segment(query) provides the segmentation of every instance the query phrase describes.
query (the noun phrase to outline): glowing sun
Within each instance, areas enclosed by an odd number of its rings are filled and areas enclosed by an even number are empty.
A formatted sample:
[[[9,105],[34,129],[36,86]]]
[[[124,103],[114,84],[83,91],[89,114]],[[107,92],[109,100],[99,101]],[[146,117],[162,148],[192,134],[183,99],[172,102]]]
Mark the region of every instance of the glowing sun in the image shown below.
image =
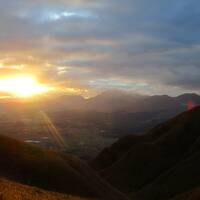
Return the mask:
[[[50,88],[47,86],[39,83],[34,77],[30,76],[26,75],[28,76],[18,76],[14,77],[0,78],[0,91],[3,92],[9,93],[16,96],[21,97],[28,97],[43,93],[47,92]]]

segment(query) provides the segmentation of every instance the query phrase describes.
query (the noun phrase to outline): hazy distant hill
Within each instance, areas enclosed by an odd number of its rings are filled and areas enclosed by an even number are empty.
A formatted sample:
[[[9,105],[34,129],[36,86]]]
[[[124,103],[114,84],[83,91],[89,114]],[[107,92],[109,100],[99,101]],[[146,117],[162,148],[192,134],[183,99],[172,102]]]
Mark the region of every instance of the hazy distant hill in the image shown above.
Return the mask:
[[[120,91],[106,91],[92,98],[86,99],[81,96],[77,95],[66,95],[49,97],[49,96],[39,98],[27,99],[0,99],[0,112],[3,112],[21,109],[35,110],[54,111],[62,111],[62,112],[71,110],[86,111],[92,111],[104,113],[120,113],[152,113],[159,112],[161,113],[161,117],[165,116],[169,117],[187,110],[191,103],[193,106],[200,105],[200,96],[196,94],[190,93],[181,95],[176,97],[172,97],[165,95],[148,96],[132,94]]]
[[[69,155],[63,154],[63,155],[58,153],[44,150],[37,147],[28,145],[10,138],[2,136],[0,136],[0,176],[17,181],[22,183],[39,187],[48,190],[60,192],[77,196],[94,197],[117,200],[118,199],[126,199],[123,195],[114,189],[98,177],[95,172],[91,169],[83,162],[76,158]]]
[[[176,97],[172,97],[165,95],[150,96],[136,95],[126,93],[117,91],[112,91],[110,92],[108,91],[89,99],[84,99],[78,96],[71,97],[73,96],[65,96],[61,97],[55,102],[58,107],[69,109],[73,109],[92,110],[103,112],[121,112],[119,111],[128,112],[150,112],[156,111],[165,110],[169,112],[173,110],[175,112],[179,112],[184,111],[187,107],[188,102],[191,101],[196,104],[200,104],[200,96],[196,94],[184,94]]]
[[[138,101],[147,97],[142,95],[138,95],[130,94],[125,92],[117,91],[113,90],[115,91],[107,91],[100,94],[87,100],[86,106],[87,104],[87,109],[94,110],[102,112],[112,112],[127,111],[127,107],[128,108],[133,105]]]
[[[190,93],[181,95],[176,97],[172,97],[165,95],[161,95],[149,96],[145,95],[133,94],[121,91],[116,90],[112,91],[107,91],[100,94],[94,97],[86,99],[81,96],[77,95],[64,95],[60,96],[50,97],[49,96],[29,101],[26,102],[30,104],[35,102],[43,108],[50,110],[82,110],[87,111],[110,112],[148,112],[164,110],[170,112],[172,109],[179,112],[185,110],[189,101],[191,101],[196,104],[200,104],[200,96],[196,94]],[[0,101],[0,106],[3,102],[4,107],[6,103],[10,104],[14,103],[18,103],[22,102],[17,100],[13,101],[4,99]],[[23,105],[25,102],[23,100]]]
[[[188,112],[186,112],[178,116],[171,120],[156,127],[143,136],[134,136],[126,137],[102,152],[94,161],[93,165],[97,168],[101,169],[100,173],[105,179],[125,193],[132,194],[133,199],[137,197],[143,200],[155,200],[168,199],[192,189],[196,187],[200,186],[200,175],[199,171],[200,167],[200,106]]]
[[[148,96],[128,93],[121,91],[116,90],[112,91],[107,91],[100,94],[94,97],[86,99],[81,96],[77,95],[71,95],[53,96],[49,97],[49,96],[38,98],[20,100],[18,99],[0,99],[0,107],[4,110],[16,107],[16,104],[20,104],[24,106],[31,107],[36,104],[38,108],[46,110],[58,111],[60,110],[64,111],[65,110],[80,110],[87,111],[110,112],[158,112],[156,111],[179,112],[184,111],[187,107],[188,102],[192,102],[197,105],[200,104],[200,96],[196,94],[190,93],[181,95],[176,97],[172,97],[165,95]]]

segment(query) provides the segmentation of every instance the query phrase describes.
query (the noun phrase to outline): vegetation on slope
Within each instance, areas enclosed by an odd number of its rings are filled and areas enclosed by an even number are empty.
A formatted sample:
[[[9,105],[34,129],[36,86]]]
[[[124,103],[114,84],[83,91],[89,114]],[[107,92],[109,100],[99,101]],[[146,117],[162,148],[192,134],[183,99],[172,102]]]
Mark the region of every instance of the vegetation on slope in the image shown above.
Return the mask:
[[[113,162],[111,165],[100,172],[108,181],[122,191],[128,193],[132,193],[132,196],[136,196],[146,200],[154,200],[167,199],[172,197],[187,190],[189,190],[200,185],[200,177],[199,173],[200,163],[200,139],[199,135],[200,127],[200,109],[199,107],[189,112],[184,113],[167,122],[160,125],[151,130],[148,134],[151,139],[147,141],[145,137],[138,143],[135,138],[132,139],[132,146],[127,148],[126,153],[122,147],[122,155],[118,157],[117,161]],[[116,152],[119,142],[112,146],[110,151],[111,153]],[[128,141],[124,143],[131,143],[131,141]],[[131,140],[129,136],[127,140]],[[117,150],[121,151],[121,147]]]
[[[200,152],[199,152],[194,155],[180,162],[175,166],[164,173],[154,181],[150,184],[137,193],[137,196],[141,199],[149,200],[153,200],[168,199],[176,195],[176,194],[183,193],[186,191],[191,190],[196,187],[200,185],[200,175],[199,171],[200,167]]]
[[[93,200],[74,196],[63,194],[45,191],[35,187],[26,186],[18,183],[9,181],[4,179],[0,179],[0,199],[5,200]]]
[[[51,151],[47,151],[34,146],[29,145],[4,136],[0,136],[0,176],[8,178],[22,183],[39,187],[45,189],[53,191],[65,193],[73,195],[89,197],[102,197],[105,199],[126,199],[126,197],[103,181],[102,179],[98,177],[94,171],[83,162],[77,158],[69,155],[64,155]]]
[[[178,195],[172,199],[169,200],[196,200],[200,199],[200,189],[199,187],[194,189],[193,189],[190,191],[188,191],[184,193]]]
[[[134,146],[139,145],[145,142],[150,142],[156,139],[157,138],[153,135],[147,134],[145,135],[130,135],[126,136],[119,140],[109,147],[105,148],[95,159],[90,162],[92,163],[90,163],[92,167],[98,170],[102,170],[107,168],[110,167],[132,148]]]

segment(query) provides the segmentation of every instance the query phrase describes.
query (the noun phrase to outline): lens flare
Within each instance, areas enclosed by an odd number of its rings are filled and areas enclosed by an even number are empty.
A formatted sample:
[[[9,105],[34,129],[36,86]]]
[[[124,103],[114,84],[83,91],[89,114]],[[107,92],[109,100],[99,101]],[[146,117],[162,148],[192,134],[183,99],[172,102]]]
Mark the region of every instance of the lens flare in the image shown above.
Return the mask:
[[[192,100],[189,100],[187,103],[187,110],[191,110],[196,107],[195,101],[194,103]]]

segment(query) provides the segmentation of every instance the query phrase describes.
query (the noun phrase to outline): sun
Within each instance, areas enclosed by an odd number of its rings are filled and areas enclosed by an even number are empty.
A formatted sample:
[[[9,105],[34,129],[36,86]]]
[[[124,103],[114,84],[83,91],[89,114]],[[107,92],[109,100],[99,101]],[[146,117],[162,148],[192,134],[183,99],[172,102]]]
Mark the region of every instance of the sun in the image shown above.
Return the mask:
[[[50,90],[51,89],[47,86],[39,83],[36,78],[35,78],[32,76],[27,75],[23,76],[9,77],[4,78],[0,78],[0,92],[5,92],[18,97],[29,97],[44,93]]]

